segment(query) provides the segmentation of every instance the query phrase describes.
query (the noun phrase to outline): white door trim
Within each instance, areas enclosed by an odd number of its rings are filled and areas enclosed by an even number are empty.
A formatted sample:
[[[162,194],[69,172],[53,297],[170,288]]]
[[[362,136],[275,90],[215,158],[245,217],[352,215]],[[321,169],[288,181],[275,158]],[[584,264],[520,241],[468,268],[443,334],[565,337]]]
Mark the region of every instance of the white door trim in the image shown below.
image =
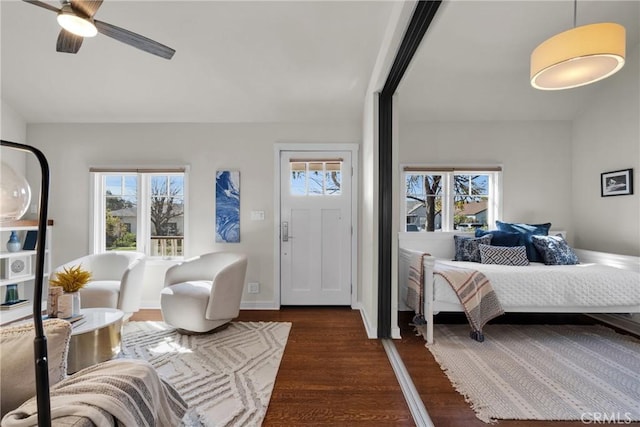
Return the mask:
[[[274,305],[279,309],[281,304],[281,265],[280,234],[280,187],[281,166],[280,156],[283,151],[351,151],[353,172],[352,177],[351,208],[351,220],[353,231],[351,238],[351,281],[352,285],[351,306],[355,309],[358,305],[358,283],[357,279],[358,265],[357,261],[358,241],[358,194],[359,159],[358,155],[359,149],[359,144],[351,143],[275,143],[274,148],[274,212],[273,219],[274,251]]]

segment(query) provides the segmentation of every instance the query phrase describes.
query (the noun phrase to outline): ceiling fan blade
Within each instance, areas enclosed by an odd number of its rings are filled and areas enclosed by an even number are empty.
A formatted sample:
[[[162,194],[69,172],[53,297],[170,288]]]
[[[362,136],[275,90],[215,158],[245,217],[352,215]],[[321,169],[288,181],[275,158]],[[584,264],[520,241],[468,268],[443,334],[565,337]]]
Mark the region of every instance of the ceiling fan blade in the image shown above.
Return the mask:
[[[57,13],[60,12],[60,9],[48,4],[38,0],[22,0],[24,1],[31,4],[53,11]]]
[[[122,28],[98,20],[94,20],[94,23],[99,32],[114,39],[139,49],[166,59],[170,59],[174,56],[175,50],[150,39]]]
[[[70,0],[71,7],[75,11],[80,11],[84,15],[90,18],[94,17],[93,16],[101,5],[104,0]]]
[[[57,40],[56,49],[59,52],[71,53],[73,54],[77,53],[81,46],[83,41],[83,37],[74,34],[63,29],[60,32]]]

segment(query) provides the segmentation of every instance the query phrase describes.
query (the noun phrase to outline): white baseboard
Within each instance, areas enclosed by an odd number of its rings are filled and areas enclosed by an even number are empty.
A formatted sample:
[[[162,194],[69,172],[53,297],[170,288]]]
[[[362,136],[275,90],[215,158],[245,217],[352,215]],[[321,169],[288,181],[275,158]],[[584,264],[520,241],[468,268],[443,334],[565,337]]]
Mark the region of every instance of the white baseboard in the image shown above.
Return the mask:
[[[240,310],[278,310],[280,309],[279,305],[272,301],[242,301],[240,305]]]
[[[391,330],[391,338],[394,339],[399,339],[403,338],[401,336],[400,328],[398,327],[392,327]]]
[[[374,324],[370,323],[366,312],[360,303],[357,303],[351,306],[354,309],[359,310],[363,321],[368,338],[373,339],[377,339],[377,329]]]
[[[241,310],[279,310],[279,306],[272,301],[242,301],[240,307]],[[141,309],[160,309],[159,301],[155,300],[143,300],[141,303]]]
[[[160,309],[160,304],[159,300],[142,300],[141,303],[140,308],[143,309]]]

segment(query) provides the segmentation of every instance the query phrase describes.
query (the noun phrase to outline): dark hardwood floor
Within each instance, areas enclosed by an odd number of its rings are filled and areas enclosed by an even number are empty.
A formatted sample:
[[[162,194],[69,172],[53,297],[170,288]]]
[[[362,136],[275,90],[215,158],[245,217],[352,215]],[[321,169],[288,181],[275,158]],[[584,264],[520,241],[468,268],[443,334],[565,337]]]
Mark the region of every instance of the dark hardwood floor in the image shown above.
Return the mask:
[[[249,321],[282,321],[291,322],[292,326],[263,426],[310,426],[314,425],[347,426],[414,426],[413,420],[381,342],[367,338],[359,311],[336,307],[291,308],[287,307],[277,311],[242,311],[238,320]],[[141,310],[130,320],[161,320],[160,310]]]
[[[416,336],[410,324],[412,313],[408,312],[399,312],[399,321],[401,328],[402,340],[395,340],[395,345],[412,380],[425,405],[431,419],[436,427],[487,427],[485,423],[476,418],[475,413],[454,388],[425,345],[423,336]],[[594,324],[595,320],[587,316],[580,315],[532,314],[516,315],[508,314],[492,320],[496,323],[509,323],[522,324],[526,323],[567,324]],[[502,427],[561,427],[586,426],[583,422],[557,421],[553,422],[545,421],[499,420],[495,425]],[[436,318],[436,322],[447,323],[467,323],[464,315],[460,313],[454,314],[443,313]],[[640,426],[639,422],[625,425]]]
[[[414,422],[380,341],[368,339],[359,312],[348,308],[285,307],[278,311],[242,311],[238,320],[249,321],[281,321],[292,322],[292,326],[263,426],[413,426]],[[474,412],[454,388],[426,348],[424,339],[414,334],[409,324],[411,315],[402,311],[399,316],[403,338],[394,342],[435,426],[440,427],[487,427],[485,423],[476,418]],[[515,316],[505,315],[493,321],[524,323],[595,323],[590,317],[571,315],[535,315]],[[501,420],[494,425],[506,427],[561,427],[585,426],[580,422],[558,422]],[[142,310],[130,320],[161,320],[160,310]],[[436,321],[450,323],[466,322],[464,316],[440,314]]]

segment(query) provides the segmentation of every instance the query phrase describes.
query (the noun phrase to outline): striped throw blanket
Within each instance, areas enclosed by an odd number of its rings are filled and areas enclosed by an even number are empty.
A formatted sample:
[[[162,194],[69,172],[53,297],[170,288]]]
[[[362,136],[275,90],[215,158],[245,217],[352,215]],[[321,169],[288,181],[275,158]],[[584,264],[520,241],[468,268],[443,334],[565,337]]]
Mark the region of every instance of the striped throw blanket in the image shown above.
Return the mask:
[[[145,360],[116,359],[84,369],[53,386],[50,391],[51,401],[51,417],[55,426],[57,420],[62,420],[66,417],[82,417],[88,419],[96,426],[112,425],[115,418],[117,426],[171,427],[180,425],[181,421],[187,410],[187,405],[172,386],[161,379],[153,367]],[[37,400],[34,397],[9,413],[2,419],[2,426],[10,427],[37,426]]]
[[[490,282],[484,274],[476,270],[467,269],[435,261],[434,273],[443,277],[449,284],[457,295],[463,307],[467,318],[472,328],[471,337],[476,340],[482,342],[484,338],[482,331],[483,326],[492,319],[504,313],[504,311],[494,291]]]
[[[424,324],[424,268],[424,257],[430,255],[426,253],[415,252],[411,255],[407,283],[407,292],[405,302],[407,306],[414,311],[416,315],[413,320],[414,323],[419,324]]]

